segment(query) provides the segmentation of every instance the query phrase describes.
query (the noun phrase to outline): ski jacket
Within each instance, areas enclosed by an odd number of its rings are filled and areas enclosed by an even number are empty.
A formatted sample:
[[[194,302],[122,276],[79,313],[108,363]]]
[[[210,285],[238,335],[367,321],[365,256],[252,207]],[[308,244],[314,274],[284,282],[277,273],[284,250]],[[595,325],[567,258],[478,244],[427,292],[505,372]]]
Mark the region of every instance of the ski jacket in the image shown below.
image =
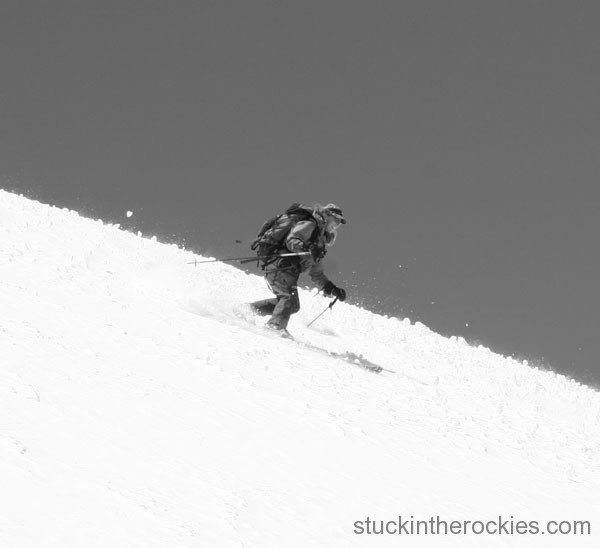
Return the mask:
[[[316,245],[320,250],[325,250],[326,246],[324,232],[324,227],[320,226],[315,219],[311,219],[298,222],[290,231],[284,241],[284,245],[288,251],[296,253],[307,251],[312,245]],[[326,285],[329,281],[320,262],[315,261],[311,254],[298,257],[301,272],[307,272],[314,283],[321,289]]]

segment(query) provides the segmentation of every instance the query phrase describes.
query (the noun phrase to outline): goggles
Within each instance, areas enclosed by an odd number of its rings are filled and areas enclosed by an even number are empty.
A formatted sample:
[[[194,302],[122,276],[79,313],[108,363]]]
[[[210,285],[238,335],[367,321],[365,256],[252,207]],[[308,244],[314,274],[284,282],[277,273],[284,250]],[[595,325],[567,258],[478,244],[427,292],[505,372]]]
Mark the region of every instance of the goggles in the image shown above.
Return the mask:
[[[346,224],[346,220],[343,215],[342,210],[336,207],[328,208],[326,210],[328,218],[328,221],[334,221],[337,227],[341,224]]]

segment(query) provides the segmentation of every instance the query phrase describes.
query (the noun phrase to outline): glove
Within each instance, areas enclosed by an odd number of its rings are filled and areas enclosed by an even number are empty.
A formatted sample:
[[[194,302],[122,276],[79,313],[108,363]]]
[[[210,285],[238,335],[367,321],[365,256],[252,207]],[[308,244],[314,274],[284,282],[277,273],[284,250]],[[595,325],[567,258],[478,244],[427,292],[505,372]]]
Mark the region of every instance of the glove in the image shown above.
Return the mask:
[[[308,251],[310,252],[312,257],[315,262],[319,262],[325,255],[325,251],[322,248],[315,244],[313,244],[308,247]]]
[[[331,295],[337,298],[341,302],[345,301],[346,297],[346,291],[343,289],[336,286],[330,281],[328,281],[323,288],[323,293],[327,296]]]

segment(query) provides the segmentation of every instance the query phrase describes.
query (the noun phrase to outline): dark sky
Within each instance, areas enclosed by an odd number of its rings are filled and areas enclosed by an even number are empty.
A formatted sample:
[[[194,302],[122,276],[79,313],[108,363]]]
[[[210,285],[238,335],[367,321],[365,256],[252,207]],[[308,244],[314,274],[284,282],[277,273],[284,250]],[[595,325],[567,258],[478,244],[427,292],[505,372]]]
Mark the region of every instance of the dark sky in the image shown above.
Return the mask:
[[[340,204],[349,219],[325,264],[330,277],[349,291],[351,301],[376,311],[420,321],[441,334],[463,336],[507,355],[528,359],[585,381],[600,383],[599,279],[600,139],[600,6],[597,2],[509,1],[206,1],[4,1],[0,5],[0,187],[48,202],[218,256],[246,254],[249,248],[234,241],[252,238],[262,221],[296,201]]]

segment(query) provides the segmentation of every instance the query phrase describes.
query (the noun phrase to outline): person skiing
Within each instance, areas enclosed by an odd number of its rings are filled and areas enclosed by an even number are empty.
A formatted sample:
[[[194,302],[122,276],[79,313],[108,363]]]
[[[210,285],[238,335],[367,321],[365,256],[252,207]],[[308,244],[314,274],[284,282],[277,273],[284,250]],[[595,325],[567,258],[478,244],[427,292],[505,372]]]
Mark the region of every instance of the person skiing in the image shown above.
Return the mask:
[[[291,227],[284,227],[285,233],[279,243],[271,244],[269,256],[262,256],[266,282],[276,297],[250,303],[251,310],[260,315],[272,315],[265,326],[289,337],[287,326],[291,315],[299,311],[300,307],[297,283],[301,273],[307,272],[313,281],[326,296],[333,296],[343,302],[346,298],[346,291],[329,280],[325,274],[321,261],[329,248],[335,242],[339,226],[347,222],[340,208],[334,204],[323,206],[318,204],[310,209],[295,203],[282,215],[270,221],[275,224],[281,219],[281,226],[287,221]],[[302,253],[302,255],[277,258],[279,254],[291,253]],[[262,233],[253,245],[254,249],[261,240]],[[271,259],[273,251],[276,255]]]

